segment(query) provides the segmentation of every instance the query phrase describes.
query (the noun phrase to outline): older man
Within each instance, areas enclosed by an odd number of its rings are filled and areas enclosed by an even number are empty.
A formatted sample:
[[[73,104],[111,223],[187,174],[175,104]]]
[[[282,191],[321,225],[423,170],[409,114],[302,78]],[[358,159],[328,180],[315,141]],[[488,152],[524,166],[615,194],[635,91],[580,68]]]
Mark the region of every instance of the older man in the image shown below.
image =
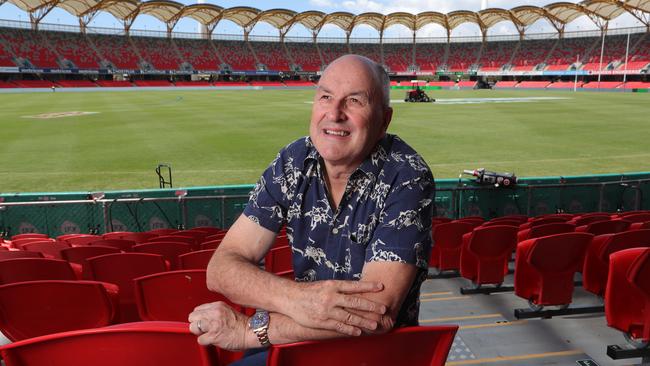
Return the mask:
[[[420,285],[424,281],[431,244],[430,228],[434,193],[433,178],[427,165],[415,151],[397,137],[386,133],[393,114],[389,102],[389,80],[382,67],[364,56],[346,55],[332,62],[323,73],[314,98],[309,135],[286,146],[264,173],[252,193],[246,209],[230,229],[208,266],[208,285],[210,289],[224,294],[234,302],[260,310],[250,319],[220,302],[197,307],[189,317],[191,330],[202,344],[213,344],[226,349],[247,349],[264,347],[274,344],[385,332],[397,326],[417,325]],[[276,234],[285,225],[292,249],[296,282],[259,270],[258,264],[273,244]],[[263,364],[263,354],[257,357],[259,364]],[[246,364],[255,364],[251,357]]]

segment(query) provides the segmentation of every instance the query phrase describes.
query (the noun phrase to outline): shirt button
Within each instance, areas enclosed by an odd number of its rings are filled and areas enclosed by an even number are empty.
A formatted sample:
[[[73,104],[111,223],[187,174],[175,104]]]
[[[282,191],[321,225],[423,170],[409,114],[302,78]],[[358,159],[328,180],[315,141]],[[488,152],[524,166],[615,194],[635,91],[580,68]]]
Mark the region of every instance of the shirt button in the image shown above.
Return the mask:
[[[332,231],[333,234],[338,234],[339,230],[336,228],[335,227]]]

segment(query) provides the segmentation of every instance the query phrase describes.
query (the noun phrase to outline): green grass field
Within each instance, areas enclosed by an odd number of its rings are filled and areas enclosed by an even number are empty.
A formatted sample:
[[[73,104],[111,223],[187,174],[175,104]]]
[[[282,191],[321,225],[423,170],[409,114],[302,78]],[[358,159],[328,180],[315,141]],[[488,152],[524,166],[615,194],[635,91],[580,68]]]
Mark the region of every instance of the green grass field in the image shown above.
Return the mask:
[[[7,94],[0,94],[0,121],[2,137],[0,145],[0,192],[76,191],[157,188],[158,182],[153,169],[161,162],[173,165],[174,185],[180,187],[253,183],[282,146],[307,133],[313,90],[190,91],[170,90],[163,91]],[[429,94],[436,98],[558,97],[562,98],[519,103],[458,104],[394,104],[395,114],[389,131],[399,135],[423,155],[437,178],[456,178],[462,169],[485,168],[498,171],[513,171],[520,177],[636,172],[650,170],[650,94],[531,91],[436,91]],[[47,119],[26,118],[34,115],[71,111],[98,112],[90,115]],[[403,91],[393,91],[392,99],[402,99]]]

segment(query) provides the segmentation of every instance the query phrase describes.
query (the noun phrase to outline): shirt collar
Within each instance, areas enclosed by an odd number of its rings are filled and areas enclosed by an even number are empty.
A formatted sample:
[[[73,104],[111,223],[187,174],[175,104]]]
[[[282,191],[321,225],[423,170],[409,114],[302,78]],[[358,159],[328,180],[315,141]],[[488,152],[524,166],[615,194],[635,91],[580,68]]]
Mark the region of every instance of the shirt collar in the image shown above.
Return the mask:
[[[370,175],[377,177],[383,167],[384,163],[389,160],[388,152],[392,143],[394,135],[386,134],[377,144],[371,153],[354,172],[353,175],[360,172],[367,176]],[[305,139],[306,145],[308,149],[308,153],[304,160],[303,165],[304,167],[308,162],[317,163],[322,159],[320,155],[313,144],[313,143],[308,135]]]

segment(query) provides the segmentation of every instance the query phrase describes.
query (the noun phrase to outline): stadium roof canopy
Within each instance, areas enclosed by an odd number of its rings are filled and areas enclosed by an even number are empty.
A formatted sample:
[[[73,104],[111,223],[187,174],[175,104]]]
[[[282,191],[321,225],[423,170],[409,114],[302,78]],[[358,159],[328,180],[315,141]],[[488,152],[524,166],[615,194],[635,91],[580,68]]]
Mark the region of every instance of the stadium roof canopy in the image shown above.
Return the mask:
[[[356,15],[348,12],[325,13],[318,11],[307,11],[299,13],[285,9],[260,10],[252,7],[241,7],[224,8],[211,4],[195,4],[186,6],[173,0],[150,0],[146,1],[130,0],[0,0],[0,5],[5,1],[12,3],[30,14],[31,23],[35,29],[41,19],[55,7],[60,7],[78,18],[82,31],[99,11],[107,12],[123,22],[127,34],[137,15],[147,14],[165,22],[169,35],[179,20],[185,17],[193,19],[204,25],[210,34],[221,20],[229,20],[242,27],[246,39],[257,22],[265,22],[278,29],[281,39],[296,24],[302,24],[316,37],[324,25],[331,24],[336,25],[346,32],[348,38],[355,27],[359,25],[367,25],[377,30],[382,39],[384,30],[399,23],[414,32],[429,24],[437,24],[445,28],[449,37],[453,29],[464,23],[474,23],[480,28],[484,37],[490,27],[503,21],[513,22],[522,38],[528,26],[544,18],[562,35],[566,25],[579,17],[586,15],[602,30],[607,29],[608,22],[627,12],[650,28],[650,0],[584,0],[578,3],[562,2],[555,2],[542,7],[532,6],[520,6],[510,9],[490,8],[475,12],[463,10],[450,12],[445,14],[433,11],[429,11],[416,14],[397,12],[386,15],[370,12]]]

